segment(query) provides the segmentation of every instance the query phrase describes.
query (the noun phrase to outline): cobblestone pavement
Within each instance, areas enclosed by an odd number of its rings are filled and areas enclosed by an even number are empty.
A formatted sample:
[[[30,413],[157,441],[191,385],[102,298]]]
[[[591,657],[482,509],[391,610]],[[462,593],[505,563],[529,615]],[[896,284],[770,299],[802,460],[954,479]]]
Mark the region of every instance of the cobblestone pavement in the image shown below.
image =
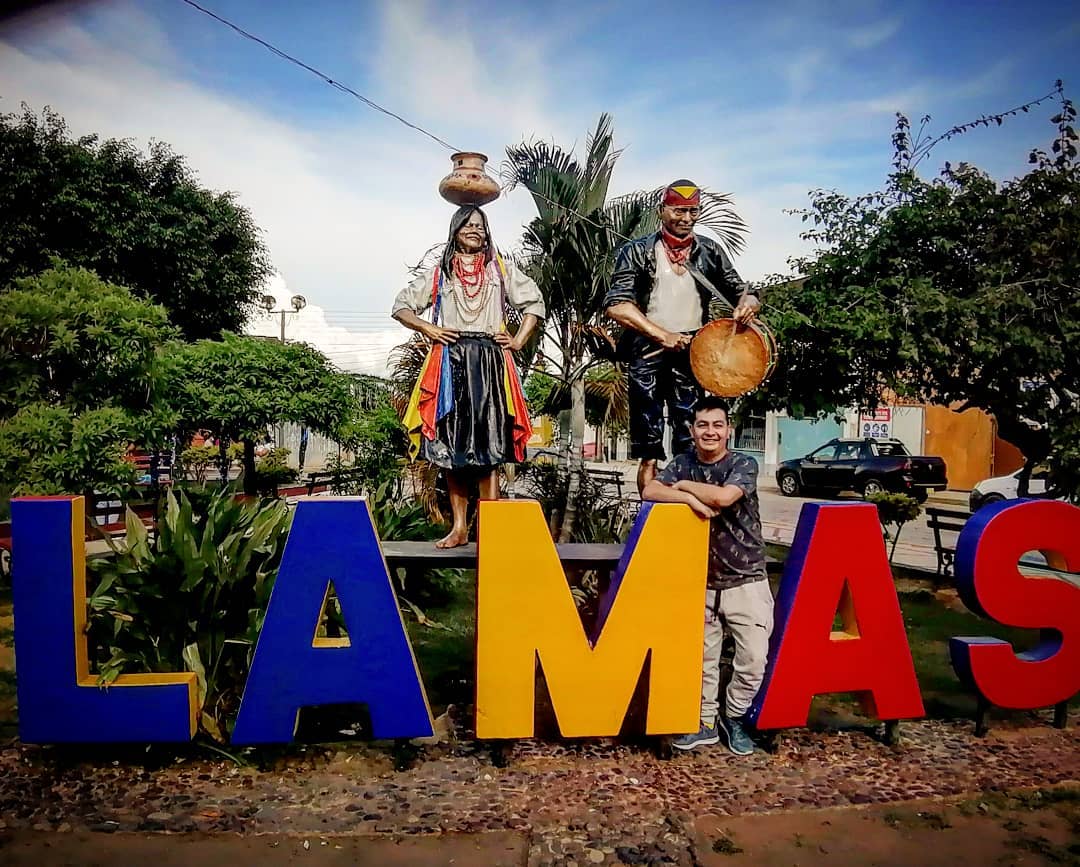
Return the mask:
[[[888,748],[867,729],[784,732],[775,751],[738,759],[719,746],[664,760],[645,745],[603,741],[563,742],[519,741],[505,747],[504,762],[494,763],[490,748],[472,741],[421,747],[405,770],[394,770],[395,751],[387,745],[295,747],[287,756],[265,759],[262,769],[196,758],[192,752],[153,767],[99,753],[87,762],[85,750],[10,745],[0,753],[0,831],[134,831],[280,833],[314,835],[410,835],[499,831],[521,834],[529,841],[528,864],[694,864],[695,824],[708,817],[781,810],[885,803],[1008,789],[1076,784],[1080,779],[1080,732],[1051,728],[1048,714],[1035,714],[1023,725],[999,728],[983,739],[973,737],[971,722],[922,721],[903,724],[901,744]]]

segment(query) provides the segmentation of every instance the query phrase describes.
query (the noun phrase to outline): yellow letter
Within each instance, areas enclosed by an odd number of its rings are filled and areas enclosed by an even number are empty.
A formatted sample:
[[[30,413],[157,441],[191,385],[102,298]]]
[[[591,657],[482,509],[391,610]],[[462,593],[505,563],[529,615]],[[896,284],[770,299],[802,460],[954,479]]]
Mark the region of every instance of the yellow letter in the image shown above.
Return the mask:
[[[478,585],[476,733],[479,738],[531,737],[534,729],[535,668],[539,656],[563,737],[610,736],[619,732],[647,655],[651,654],[646,732],[652,735],[695,731],[699,723],[708,525],[683,504],[643,505],[602,607],[599,638],[589,643],[538,502],[517,500],[481,502],[480,511]]]

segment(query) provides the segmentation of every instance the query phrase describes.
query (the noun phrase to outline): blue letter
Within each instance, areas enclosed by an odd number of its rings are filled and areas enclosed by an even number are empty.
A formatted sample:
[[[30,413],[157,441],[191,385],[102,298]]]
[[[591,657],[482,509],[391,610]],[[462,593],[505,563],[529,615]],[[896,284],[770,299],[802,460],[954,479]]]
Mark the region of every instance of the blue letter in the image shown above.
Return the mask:
[[[121,675],[105,689],[89,671],[86,635],[87,617],[85,563],[85,506],[83,497],[17,498],[11,503],[13,536],[12,559],[18,708],[21,740],[34,743],[93,742],[186,742],[196,731],[197,702],[195,674],[184,672]]]
[[[318,499],[299,502],[258,643],[232,738],[234,744],[276,743],[292,741],[300,707],[342,703],[367,703],[376,739],[429,736],[434,732],[430,712],[366,501],[358,498]],[[350,641],[314,638],[331,580],[341,605]]]

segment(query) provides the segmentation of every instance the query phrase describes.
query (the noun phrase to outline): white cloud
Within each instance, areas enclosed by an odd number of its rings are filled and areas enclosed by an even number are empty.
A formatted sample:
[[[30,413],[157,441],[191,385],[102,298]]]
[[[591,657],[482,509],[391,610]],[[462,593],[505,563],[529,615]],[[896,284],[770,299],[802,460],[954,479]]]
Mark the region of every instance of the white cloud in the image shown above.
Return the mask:
[[[318,304],[308,303],[295,313],[291,298],[298,293],[288,287],[281,275],[274,275],[262,289],[263,293],[274,298],[272,309],[266,312],[260,311],[249,320],[244,332],[258,336],[280,338],[284,321],[284,336],[287,341],[308,343],[323,352],[336,367],[348,372],[387,376],[387,363],[390,352],[408,339],[409,332],[398,324],[380,325],[377,319],[357,317],[350,320],[351,327],[336,325],[328,321],[325,309]]]
[[[787,258],[805,248],[797,236],[802,224],[782,210],[806,204],[806,190],[824,185],[856,192],[879,185],[888,169],[889,138],[896,109],[922,114],[949,99],[977,96],[1009,75],[1004,59],[970,78],[907,77],[868,96],[865,88],[807,100],[821,70],[844,71],[836,56],[822,54],[835,42],[846,53],[880,44],[895,32],[899,18],[842,30],[820,45],[805,34],[806,21],[819,21],[823,4],[796,2],[788,15],[762,22],[778,35],[754,61],[776,73],[775,85],[788,84],[796,99],[765,99],[750,109],[733,97],[689,87],[675,101],[665,83],[597,94],[591,77],[615,63],[601,39],[584,57],[568,53],[558,27],[514,28],[511,11],[485,10],[480,16],[428,1],[384,2],[377,7],[378,27],[356,41],[356,60],[366,71],[342,78],[461,148],[483,150],[498,164],[506,145],[533,136],[579,147],[604,108],[614,115],[617,146],[627,148],[618,164],[611,194],[659,186],[680,175],[731,193],[752,231],[746,251],[736,263],[743,276],[753,280],[782,269]],[[342,94],[338,113],[302,124],[279,114],[271,103],[234,96],[197,82],[145,4],[115,3],[104,7],[93,32],[62,16],[0,40],[0,78],[6,111],[21,99],[38,108],[48,104],[65,116],[73,132],[169,142],[212,188],[233,190],[263,228],[274,264],[292,292],[307,296],[308,306],[287,327],[308,330],[356,369],[374,370],[372,359],[408,335],[388,318],[393,297],[407,280],[407,269],[431,244],[444,239],[451,208],[436,195],[437,182],[449,169],[448,154],[436,144]],[[528,194],[517,190],[487,207],[499,245],[513,248],[534,210]],[[252,48],[252,63],[279,64],[273,56]],[[202,69],[200,81],[213,82],[216,70]],[[193,26],[219,26],[197,17]],[[733,70],[743,61],[732,51]],[[278,333],[268,318],[265,333]]]
[[[898,17],[893,17],[849,30],[846,34],[846,40],[851,47],[860,50],[866,50],[877,47],[888,40],[897,33],[902,25],[902,19]]]
[[[104,136],[130,138],[143,147],[153,138],[169,142],[212,188],[233,190],[262,228],[275,265],[301,293],[339,310],[386,311],[407,277],[406,269],[434,241],[444,237],[451,207],[436,196],[437,180],[451,168],[446,153],[405,131],[389,133],[385,124],[340,124],[332,130],[299,127],[279,118],[270,110],[212,92],[128,52],[128,30],[100,38],[72,23],[36,35],[24,34],[21,45],[0,41],[0,71],[5,93],[38,108],[48,104],[64,116],[75,135],[96,131]],[[139,26],[148,45],[167,39],[150,20]],[[343,96],[342,114],[355,112],[366,122],[365,109]],[[490,207],[497,227],[506,208],[501,202]]]

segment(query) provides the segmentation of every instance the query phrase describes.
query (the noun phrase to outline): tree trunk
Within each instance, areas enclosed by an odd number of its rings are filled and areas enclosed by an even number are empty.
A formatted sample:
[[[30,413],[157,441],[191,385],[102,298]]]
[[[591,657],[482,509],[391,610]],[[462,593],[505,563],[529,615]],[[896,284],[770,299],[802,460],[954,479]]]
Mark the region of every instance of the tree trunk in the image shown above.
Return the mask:
[[[571,421],[572,413],[568,410],[560,411],[557,417],[559,428],[557,447],[560,458],[568,456],[571,446]]]
[[[220,477],[222,486],[227,485],[229,480],[229,470],[231,462],[228,457],[225,437],[219,436],[219,465]]]
[[[1017,493],[1017,498],[1027,498],[1029,495],[1029,486],[1031,474],[1035,463],[1032,459],[1026,459],[1025,463],[1017,477],[1018,484]]]
[[[255,444],[252,439],[246,438],[243,441],[244,450],[243,455],[243,487],[245,495],[254,496],[258,496],[258,488],[256,475],[255,456]]]
[[[584,471],[583,460],[583,443],[585,427],[585,400],[584,375],[582,374],[571,383],[571,414],[570,425],[573,446],[569,456],[569,475],[566,507],[558,541],[563,542],[571,541],[576,526],[577,514],[577,500],[580,487],[581,475]]]

